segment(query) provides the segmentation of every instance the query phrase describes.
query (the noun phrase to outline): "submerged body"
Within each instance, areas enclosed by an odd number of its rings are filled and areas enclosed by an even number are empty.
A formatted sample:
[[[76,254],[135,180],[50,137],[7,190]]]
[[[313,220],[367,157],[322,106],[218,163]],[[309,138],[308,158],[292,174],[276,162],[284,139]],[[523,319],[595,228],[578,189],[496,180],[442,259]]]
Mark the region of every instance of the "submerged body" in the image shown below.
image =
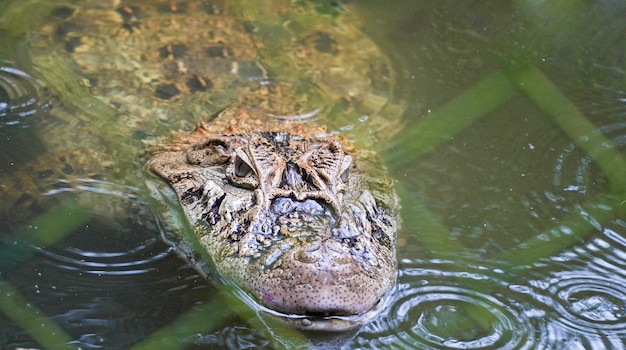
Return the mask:
[[[365,144],[390,136],[404,105],[393,99],[394,75],[388,58],[373,41],[359,30],[359,22],[339,5],[280,0],[263,2],[260,10],[258,1],[193,1],[79,0],[51,6],[48,15],[29,33],[25,50],[37,74],[57,98],[44,124],[32,126],[43,151],[33,161],[0,180],[4,205],[0,212],[7,217],[24,216],[23,222],[52,206],[58,193],[73,193],[86,179],[130,185],[136,184],[144,148],[156,150],[148,162],[149,168],[161,175],[176,192],[199,245],[190,245],[205,252],[225,281],[233,281],[269,311],[299,320],[296,325],[309,329],[346,329],[367,321],[396,280],[395,237],[398,225],[398,202],[391,182],[375,153],[357,149],[343,137],[329,135],[321,121],[335,129],[360,123],[368,129]],[[196,122],[205,120],[192,133],[177,135],[171,143],[155,147],[157,137],[173,130],[187,130]],[[172,240],[177,248],[190,256],[183,238]],[[214,121],[208,117],[227,107]],[[130,215],[121,210],[104,215]],[[193,257],[191,264],[203,264]]]

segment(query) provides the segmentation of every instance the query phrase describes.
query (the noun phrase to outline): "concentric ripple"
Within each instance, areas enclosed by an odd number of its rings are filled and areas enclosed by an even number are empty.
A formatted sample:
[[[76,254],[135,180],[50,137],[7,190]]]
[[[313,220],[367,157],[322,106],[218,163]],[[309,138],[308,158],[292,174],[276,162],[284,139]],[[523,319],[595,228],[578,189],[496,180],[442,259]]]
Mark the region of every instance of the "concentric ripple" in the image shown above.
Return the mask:
[[[73,270],[80,270],[84,273],[103,275],[140,274],[150,270],[150,265],[167,255],[168,251],[164,250],[158,235],[158,221],[149,208],[138,199],[138,189],[105,181],[90,179],[75,179],[71,181],[65,181],[63,186],[45,194],[49,196],[60,195],[68,193],[78,194],[81,198],[79,201],[84,203],[92,213],[90,221],[82,228],[80,233],[68,238],[77,241],[67,245],[60,251],[42,250],[42,254],[55,263],[58,268]]]
[[[128,348],[139,339],[145,338],[202,300],[207,294],[207,285],[190,266],[178,258],[171,247],[160,239],[160,223],[146,204],[140,201],[139,191],[135,188],[94,179],[73,179],[60,184],[63,188],[46,192],[45,196],[55,197],[61,205],[78,202],[79,208],[71,206],[62,214],[68,216],[38,224],[34,232],[45,236],[54,231],[59,220],[75,220],[79,223],[71,228],[55,244],[41,244],[45,240],[23,241],[16,242],[23,247],[18,260],[2,273],[4,278],[19,289],[29,301],[36,305],[41,305],[45,312],[75,337],[77,345],[83,348],[105,348],[115,344],[117,348]],[[10,334],[13,341],[34,346],[23,332],[17,330]],[[0,246],[9,252],[17,248],[13,245]]]
[[[626,274],[626,221],[622,219],[617,219],[605,224],[602,231],[602,237],[598,238],[592,242],[593,245],[588,249],[592,251],[592,256],[596,257],[594,260],[601,268],[610,273],[617,273]]]
[[[67,234],[60,244],[35,248],[41,262],[51,267],[51,271],[59,271],[58,282],[76,277],[67,271],[72,271],[81,275],[110,276],[137,275],[146,274],[156,270],[159,262],[173,252],[160,240],[158,220],[147,206],[138,199],[137,189],[105,181],[81,178],[61,181],[56,188],[43,194],[47,197],[58,197],[58,203],[64,203],[69,196],[89,213],[86,222]],[[48,231],[48,227],[38,227],[43,235]],[[103,286],[99,283],[90,287],[100,288]],[[113,284],[117,283],[116,277],[110,279]],[[78,212],[71,215],[87,215]]]
[[[21,124],[24,118],[34,115],[40,111],[49,108],[51,103],[51,97],[48,91],[41,82],[29,74],[15,67],[9,62],[0,61],[0,125],[7,126]]]
[[[551,278],[530,282],[537,287],[535,297],[545,303],[547,317],[551,320],[549,330],[550,338],[568,339],[567,348],[588,348],[623,349],[626,344],[626,292],[625,288],[626,280],[618,276],[602,277],[592,271],[580,270],[555,272]]]
[[[528,349],[536,347],[537,343],[544,341],[541,337],[544,327],[540,314],[532,304],[526,304],[519,301],[526,298],[500,280],[498,274],[480,266],[467,266],[463,269],[451,262],[439,261],[425,261],[415,262],[403,261],[403,265],[413,265],[401,267],[401,275],[398,288],[399,297],[390,308],[387,316],[366,326],[378,335],[362,333],[363,337],[377,339],[367,339],[367,347],[375,348],[392,345],[403,348],[434,349]],[[379,335],[387,329],[389,335]]]
[[[520,344],[524,343],[530,332],[517,332],[521,325],[517,319],[515,311],[496,298],[478,292],[456,287],[426,287],[417,289],[412,301],[405,305],[403,309],[409,305],[412,309],[402,317],[410,319],[416,319],[416,323],[412,328],[415,336],[425,343],[433,346],[442,345],[448,348],[471,349],[492,348],[515,348]]]
[[[623,234],[626,223],[618,219],[603,224],[586,242],[551,258],[549,264],[539,266],[537,280],[531,280],[530,284],[535,287],[534,298],[545,305],[540,308],[545,309],[551,321],[550,329],[551,337],[570,339],[568,346],[582,348],[613,348],[618,349],[626,347],[626,274],[624,269],[626,265],[626,242]]]
[[[590,155],[583,153],[573,140],[559,155],[556,160],[554,167],[553,180],[554,185],[561,188],[565,192],[576,192],[584,194],[591,188],[596,188],[604,185],[607,181],[605,176],[598,167],[594,164],[593,159]],[[611,144],[604,147],[614,147],[619,150],[626,150],[626,122],[621,121],[598,127],[598,130],[608,139]]]
[[[558,267],[559,271],[566,271],[577,267],[600,278],[619,278],[626,279],[626,239],[624,235],[626,231],[626,222],[620,219],[616,219],[605,222],[594,222],[594,227],[598,230],[590,235],[584,244],[577,245],[557,256],[550,258]]]
[[[613,279],[598,278],[597,276],[583,276],[576,278],[559,279],[550,289],[557,298],[555,305],[556,311],[563,316],[562,320],[570,326],[586,333],[593,329],[603,331],[626,331],[626,292],[623,288],[626,281],[620,281]]]

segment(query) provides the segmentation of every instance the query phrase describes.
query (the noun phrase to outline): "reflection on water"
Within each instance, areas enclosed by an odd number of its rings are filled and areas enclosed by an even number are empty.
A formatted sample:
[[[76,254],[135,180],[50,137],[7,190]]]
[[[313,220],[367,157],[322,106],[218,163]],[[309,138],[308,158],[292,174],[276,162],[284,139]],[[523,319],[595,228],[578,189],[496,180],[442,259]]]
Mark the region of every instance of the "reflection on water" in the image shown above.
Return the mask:
[[[420,154],[394,162],[394,171],[404,193],[404,230],[400,235],[398,284],[392,301],[380,316],[356,333],[326,342],[329,347],[359,348],[522,349],[626,348],[626,230],[623,180],[607,173],[606,163],[596,161],[603,150],[615,150],[622,158],[626,145],[626,94],[624,90],[624,4],[618,1],[578,2],[488,1],[480,3],[401,1],[390,7],[381,1],[351,1],[350,8],[365,18],[365,30],[386,48],[396,64],[401,95],[409,101],[403,129],[424,127],[419,123],[489,75],[509,69],[522,61],[539,69],[592,125],[593,130],[579,130],[581,137],[574,138],[522,89],[454,133],[432,136],[440,140]],[[85,348],[125,348],[142,341],[199,305],[215,307],[207,317],[224,320],[214,328],[179,334],[177,339],[200,347],[265,348],[276,346],[271,332],[255,326],[243,316],[234,316],[221,305],[214,306],[216,291],[159,240],[160,227],[138,190],[92,177],[49,179],[44,171],[40,180],[60,183],[45,195],[59,203],[75,202],[92,212],[73,226],[70,235],[48,243],[14,240],[18,233],[29,232],[22,222],[2,222],[3,262],[0,277],[12,283],[30,301],[41,309]],[[49,97],[36,80],[8,64],[0,73],[0,124],[32,125],[21,118],[47,106]],[[24,163],[44,148],[32,146],[35,134],[0,142],[21,151],[3,155],[2,176],[16,171],[10,163]],[[0,315],[0,346],[37,346],[36,342],[6,314]],[[338,132],[354,135],[353,129],[369,128],[376,115],[363,116]],[[589,150],[581,145],[596,130],[607,139],[602,149]],[[37,208],[30,196],[22,196],[20,203]],[[0,128],[2,138],[11,136],[5,127]],[[35,229],[53,233],[52,225]],[[44,132],[48,126],[44,121],[37,129]],[[2,186],[14,184],[2,177]],[[479,101],[491,101],[489,93]],[[24,96],[42,96],[34,101]]]
[[[200,301],[211,295],[210,288],[196,272],[178,259],[171,248],[161,241],[159,235],[158,220],[144,204],[139,202],[133,188],[92,180],[77,180],[72,184],[65,183],[63,188],[45,195],[77,202],[88,211],[78,209],[67,211],[66,215],[86,216],[82,223],[58,243],[47,245],[43,242],[15,241],[13,245],[2,245],[4,257],[13,250],[21,251],[20,256],[8,266],[6,259],[2,265],[2,278],[12,283],[29,301],[41,307],[67,332],[76,339],[76,345],[86,348],[110,348],[111,344],[124,348],[157,330]],[[29,336],[5,318],[0,318],[0,344],[11,347],[32,344]],[[48,235],[55,230],[55,223],[63,217],[35,227],[38,232]],[[13,237],[19,238],[20,229],[16,228]],[[164,303],[163,300],[178,300],[174,303]],[[179,295],[186,295],[180,301]]]
[[[4,62],[0,59],[0,126],[27,125],[23,120],[47,109],[50,105],[50,94],[41,82],[32,76],[16,67],[10,62]]]
[[[503,271],[493,270],[483,266],[458,266],[455,261],[406,259],[401,262],[401,270],[398,288],[398,300],[381,320],[373,323],[364,329],[361,345],[371,348],[378,348],[393,344],[406,348],[477,349],[530,349],[541,341],[540,330],[544,328],[544,321],[538,314],[532,315],[520,301],[520,294],[503,279]],[[386,329],[389,334],[382,337],[375,332],[368,334],[368,329]],[[374,346],[367,346],[367,342],[374,342]]]
[[[541,308],[546,310],[550,318],[555,320],[551,326],[550,331],[558,334],[566,340],[574,334],[581,336],[577,343],[568,340],[568,344],[584,348],[618,348],[623,346],[623,340],[626,335],[626,295],[623,287],[626,282],[626,254],[624,237],[618,233],[626,228],[622,220],[614,220],[601,229],[603,234],[593,237],[587,242],[551,258],[548,264],[534,269],[529,284],[534,288],[532,297],[543,304]]]

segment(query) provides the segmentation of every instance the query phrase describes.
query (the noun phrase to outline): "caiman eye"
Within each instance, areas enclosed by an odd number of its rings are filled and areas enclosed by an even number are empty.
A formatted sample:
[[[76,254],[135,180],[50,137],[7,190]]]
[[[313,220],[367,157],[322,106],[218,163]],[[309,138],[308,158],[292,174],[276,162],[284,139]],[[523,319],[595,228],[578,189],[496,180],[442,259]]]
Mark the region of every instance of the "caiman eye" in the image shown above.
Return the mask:
[[[244,160],[239,157],[236,157],[234,169],[236,177],[247,177],[251,175],[252,175],[252,169]]]
[[[242,188],[250,189],[254,189],[258,187],[258,180],[255,172],[251,166],[244,159],[237,155],[230,165],[227,170],[227,176],[232,184]]]
[[[348,183],[349,181],[349,169],[346,169],[340,176],[340,180],[344,183]]]

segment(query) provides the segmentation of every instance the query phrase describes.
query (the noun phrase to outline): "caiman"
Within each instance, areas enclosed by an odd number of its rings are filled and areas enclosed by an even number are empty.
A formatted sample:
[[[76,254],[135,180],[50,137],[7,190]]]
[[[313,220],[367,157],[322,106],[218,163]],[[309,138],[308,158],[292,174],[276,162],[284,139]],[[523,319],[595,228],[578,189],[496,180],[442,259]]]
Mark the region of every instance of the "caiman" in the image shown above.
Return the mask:
[[[144,176],[154,196],[163,200],[176,196],[194,234],[185,235],[176,227],[165,236],[193,264],[205,273],[209,265],[216,277],[243,290],[255,306],[304,329],[338,330],[357,327],[379,311],[396,280],[396,235],[399,225],[399,203],[392,183],[376,153],[356,146],[345,131],[357,126],[369,131],[364,144],[383,141],[400,117],[403,103],[393,98],[395,78],[389,58],[359,29],[360,24],[341,4],[279,0],[266,2],[78,0],[54,5],[42,21],[32,28],[24,49],[36,74],[57,98],[38,139],[48,152],[3,179],[4,212],[35,206],[41,210],[47,200],[41,196],[59,181],[71,187],[70,178],[89,178],[136,185],[138,176]],[[143,159],[147,162],[143,175],[137,166]],[[179,131],[168,139],[169,130]],[[45,180],[33,175],[44,173]]]

